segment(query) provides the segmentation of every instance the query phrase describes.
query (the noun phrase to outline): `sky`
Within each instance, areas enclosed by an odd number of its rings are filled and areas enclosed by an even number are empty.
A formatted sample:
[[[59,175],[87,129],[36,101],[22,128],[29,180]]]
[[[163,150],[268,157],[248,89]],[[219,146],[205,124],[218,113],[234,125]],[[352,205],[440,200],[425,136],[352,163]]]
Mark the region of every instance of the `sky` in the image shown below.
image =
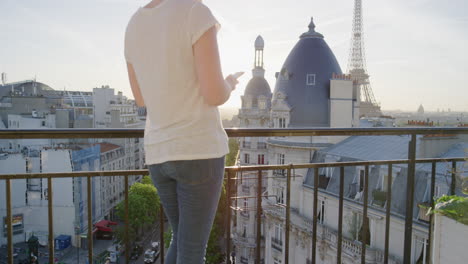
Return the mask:
[[[123,55],[123,42],[125,29],[129,19],[136,9],[150,1],[136,0],[20,0],[0,0],[0,72],[6,72],[10,82],[34,78],[56,89],[91,91],[95,87],[109,85],[132,98]],[[448,109],[455,111],[468,111],[468,13],[468,0],[441,1],[437,0],[363,0],[364,27],[367,67],[375,97],[384,110],[416,110],[421,103],[427,110]],[[264,56],[267,80],[273,90],[275,85],[275,72],[280,71],[283,63],[303,32],[307,31],[310,18],[314,17],[317,31],[323,34],[343,70],[347,69],[351,36],[354,0],[330,0],[326,1],[310,0],[203,0],[210,7],[222,26],[218,36],[223,70],[225,75],[239,71],[246,71],[225,107],[240,107],[240,98],[250,78],[254,60],[254,39],[261,34],[265,40]]]

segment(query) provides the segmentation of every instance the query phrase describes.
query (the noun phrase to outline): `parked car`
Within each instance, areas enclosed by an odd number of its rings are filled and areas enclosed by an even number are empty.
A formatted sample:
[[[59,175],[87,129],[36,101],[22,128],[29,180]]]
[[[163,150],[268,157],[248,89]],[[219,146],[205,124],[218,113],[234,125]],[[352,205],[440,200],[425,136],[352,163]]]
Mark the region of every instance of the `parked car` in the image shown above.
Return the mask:
[[[157,251],[155,252],[159,252],[159,248],[160,244],[159,242],[152,242],[151,245],[152,246],[152,250]]]
[[[159,251],[157,252],[151,249],[147,249],[144,256],[144,262],[145,264],[150,263],[154,263],[157,259],[159,256]]]

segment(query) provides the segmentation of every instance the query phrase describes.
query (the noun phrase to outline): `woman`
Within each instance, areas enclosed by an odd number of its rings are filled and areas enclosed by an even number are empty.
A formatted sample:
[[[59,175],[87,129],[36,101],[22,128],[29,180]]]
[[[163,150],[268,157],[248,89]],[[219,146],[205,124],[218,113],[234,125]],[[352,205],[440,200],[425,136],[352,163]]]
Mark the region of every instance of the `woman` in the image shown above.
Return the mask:
[[[203,263],[206,247],[219,199],[224,172],[224,157],[228,152],[227,136],[221,124],[217,107],[227,101],[231,92],[235,87],[240,74],[231,75],[224,79],[221,70],[216,35],[218,23],[208,8],[198,0],[153,0],[135,13],[128,24],[125,40],[125,54],[131,86],[137,105],[147,107],[147,120],[144,137],[146,161],[173,231],[172,241],[166,256],[167,263]]]

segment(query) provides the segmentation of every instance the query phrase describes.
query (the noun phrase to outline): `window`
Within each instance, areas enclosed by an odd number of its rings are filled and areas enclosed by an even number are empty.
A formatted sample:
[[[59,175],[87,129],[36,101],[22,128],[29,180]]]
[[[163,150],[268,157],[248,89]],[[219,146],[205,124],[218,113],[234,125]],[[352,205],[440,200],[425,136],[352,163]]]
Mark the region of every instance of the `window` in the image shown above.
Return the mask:
[[[245,148],[249,148],[251,147],[251,143],[250,138],[247,137],[243,139],[242,143],[242,147]]]
[[[278,164],[283,165],[285,164],[285,154],[277,154],[277,156]]]
[[[284,118],[278,118],[278,127],[281,128],[286,128],[286,119]]]
[[[426,239],[417,237],[415,238],[415,242],[414,259],[415,263],[428,263],[428,257],[429,259],[428,252],[428,243]]]
[[[277,157],[277,164],[280,165],[284,165],[285,163],[285,154],[279,154],[278,152]],[[283,169],[279,169],[281,170],[276,170],[273,172],[277,175],[281,175],[284,176],[285,174],[285,170]]]
[[[280,224],[275,224],[274,229],[273,237],[271,239],[272,245],[271,243],[272,248],[276,249],[278,251],[282,251],[283,239],[282,241],[283,234],[282,225]],[[277,263],[282,263],[280,262],[274,262]]]
[[[252,100],[252,108],[257,108],[258,106],[258,100],[259,99],[255,98]]]
[[[246,153],[245,155],[244,153],[244,163],[248,164],[249,162],[250,164],[250,155]]]
[[[262,100],[260,100],[258,106],[259,104],[259,109],[266,109],[266,101]]]
[[[274,234],[273,238],[280,242],[282,242],[282,235],[283,237],[282,232],[283,234],[282,225],[280,224],[275,224],[275,227]]]
[[[262,141],[264,140],[262,139],[258,141],[257,144],[257,149],[266,149],[266,142]]]
[[[324,223],[325,209],[325,201],[319,199],[318,202],[318,208],[317,219],[318,223],[322,224]]]
[[[306,80],[306,84],[310,86],[315,85],[316,77],[316,75],[314,74],[307,74]]]
[[[276,202],[279,204],[284,204],[284,192],[282,187],[278,187],[280,188],[277,188],[276,193]]]
[[[264,161],[264,154],[259,154],[258,157],[258,164],[261,165],[265,164]]]

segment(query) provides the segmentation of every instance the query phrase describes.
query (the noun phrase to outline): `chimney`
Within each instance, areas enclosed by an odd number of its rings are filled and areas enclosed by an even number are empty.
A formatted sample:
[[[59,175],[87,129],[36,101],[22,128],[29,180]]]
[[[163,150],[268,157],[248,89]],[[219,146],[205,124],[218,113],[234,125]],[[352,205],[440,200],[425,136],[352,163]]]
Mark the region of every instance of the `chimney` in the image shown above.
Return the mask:
[[[7,82],[7,75],[4,71],[1,75],[1,79],[3,87]]]

